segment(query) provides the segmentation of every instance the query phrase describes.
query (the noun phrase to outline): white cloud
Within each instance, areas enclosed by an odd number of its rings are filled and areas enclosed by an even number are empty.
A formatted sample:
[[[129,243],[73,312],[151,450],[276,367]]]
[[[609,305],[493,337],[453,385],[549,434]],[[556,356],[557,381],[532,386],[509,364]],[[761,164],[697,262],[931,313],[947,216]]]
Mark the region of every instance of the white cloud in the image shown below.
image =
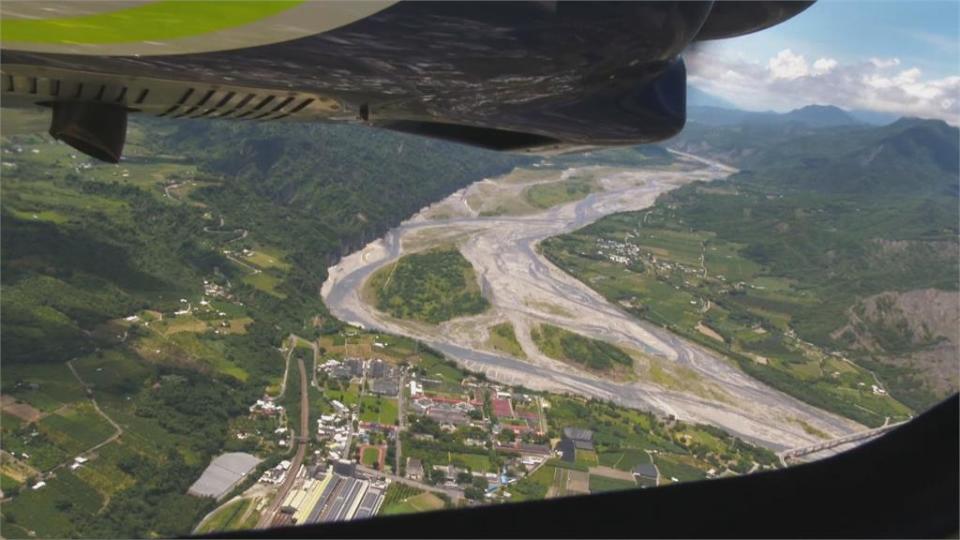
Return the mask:
[[[870,58],[869,62],[878,68],[886,68],[900,65],[900,59],[898,58],[882,59],[878,58]]]
[[[838,64],[837,60],[830,58],[820,58],[814,62],[813,67],[813,72],[818,75],[827,73],[833,70]]]
[[[794,54],[789,48],[781,51],[774,57],[769,60],[768,64],[768,68],[774,79],[786,79],[790,80],[805,76],[809,71],[807,63],[803,56]]]
[[[761,110],[767,109],[786,110],[810,104],[830,104],[848,109],[866,109],[901,115],[943,119],[954,125],[960,124],[960,76],[951,76],[937,79],[925,77],[920,68],[902,65],[899,58],[871,58],[860,62],[844,63],[829,57],[822,57],[810,64],[804,56],[789,49],[781,50],[764,64],[748,62],[730,55],[718,54],[708,49],[700,49],[686,56],[690,83],[728,100],[746,109]]]

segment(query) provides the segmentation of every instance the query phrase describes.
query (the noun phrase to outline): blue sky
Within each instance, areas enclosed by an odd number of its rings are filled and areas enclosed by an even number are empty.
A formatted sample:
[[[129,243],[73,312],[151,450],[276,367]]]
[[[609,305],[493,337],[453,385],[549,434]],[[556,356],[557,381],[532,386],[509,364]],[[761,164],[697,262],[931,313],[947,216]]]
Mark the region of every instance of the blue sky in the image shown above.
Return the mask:
[[[692,84],[746,108],[783,110],[811,103],[941,118],[956,123],[960,113],[960,1],[857,1],[821,0],[794,18],[778,26],[743,37],[713,42],[687,57]]]

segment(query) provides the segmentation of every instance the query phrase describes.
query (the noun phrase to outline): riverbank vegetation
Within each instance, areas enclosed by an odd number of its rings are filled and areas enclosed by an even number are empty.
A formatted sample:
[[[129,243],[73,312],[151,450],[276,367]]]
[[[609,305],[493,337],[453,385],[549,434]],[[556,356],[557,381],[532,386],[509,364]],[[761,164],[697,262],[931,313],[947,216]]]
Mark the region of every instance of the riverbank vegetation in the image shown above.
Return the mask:
[[[452,246],[402,256],[398,261],[379,270],[370,277],[366,286],[375,296],[377,308],[397,318],[436,324],[458,317],[477,314],[486,310],[490,304],[481,294],[477,277],[471,264]]]

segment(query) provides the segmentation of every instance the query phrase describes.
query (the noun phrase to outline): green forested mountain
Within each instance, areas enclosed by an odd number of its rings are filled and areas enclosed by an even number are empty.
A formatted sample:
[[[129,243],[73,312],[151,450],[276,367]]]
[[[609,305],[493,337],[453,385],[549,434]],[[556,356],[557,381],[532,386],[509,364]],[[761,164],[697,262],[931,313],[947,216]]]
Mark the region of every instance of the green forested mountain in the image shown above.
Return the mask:
[[[288,213],[303,217],[332,241],[355,247],[380,236],[386,228],[411,215],[422,207],[479,178],[501,174],[516,165],[531,162],[530,158],[485,151],[435,140],[413,137],[357,126],[313,124],[261,125],[230,123],[196,122],[182,125],[164,141],[169,149],[196,161],[204,171],[230,178],[230,189],[200,194],[223,202],[232,209],[238,204],[257,212],[254,205],[265,202]],[[244,209],[236,214],[236,219],[257,219]]]
[[[249,450],[279,457],[272,429],[241,441],[230,435],[247,416],[247,406],[266,391],[276,394],[285,365],[277,346],[292,331],[307,338],[340,324],[327,316],[318,293],[328,265],[344,251],[373,239],[416,210],[480,177],[505,172],[523,159],[427,140],[343,126],[152,123],[131,124],[126,158],[117,165],[96,163],[42,134],[13,135],[3,138],[0,280],[2,339],[3,450],[0,454],[0,487],[6,497],[0,520],[4,537],[25,537],[31,530],[44,537],[134,537],[183,535],[214,504],[185,494],[212,456],[224,450]],[[116,432],[117,439],[96,451],[97,457],[76,470],[67,470],[73,458]],[[49,485],[37,491],[28,488],[41,478]],[[90,395],[96,398],[101,413],[91,407]],[[15,113],[4,110],[5,126]]]

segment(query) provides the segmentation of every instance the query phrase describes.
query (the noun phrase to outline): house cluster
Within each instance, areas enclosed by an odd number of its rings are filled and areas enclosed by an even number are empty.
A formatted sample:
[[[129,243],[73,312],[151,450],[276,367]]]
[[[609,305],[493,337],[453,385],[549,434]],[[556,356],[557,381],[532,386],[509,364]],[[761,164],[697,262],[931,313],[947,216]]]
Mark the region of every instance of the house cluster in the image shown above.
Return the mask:
[[[435,471],[441,471],[444,475],[443,486],[453,488],[458,488],[457,480],[459,475],[469,472],[473,477],[484,477],[488,483],[488,488],[491,487],[495,488],[499,486],[502,479],[504,484],[508,483],[508,480],[504,479],[503,476],[496,473],[476,471],[468,471],[467,469],[458,467],[452,464],[446,465],[435,465],[431,468]]]
[[[470,412],[476,410],[481,404],[451,398],[433,397],[428,397],[422,395],[412,400],[410,406],[413,413],[430,418],[443,426],[447,425],[455,428],[469,424],[471,420],[469,416]]]
[[[576,451],[594,451],[593,436],[592,430],[574,427],[565,427],[563,431],[563,436],[557,447],[561,454],[563,460],[571,463],[575,461]]]
[[[354,417],[349,407],[337,400],[330,400],[334,410],[331,414],[323,414],[317,421],[317,435],[328,440],[329,457],[335,460],[345,457],[348,453],[352,430],[352,422]]]
[[[495,396],[491,398],[491,408],[499,423],[494,426],[494,431],[499,432],[505,428],[511,429],[518,437],[527,434],[543,435],[544,427],[536,410],[537,405],[534,398],[526,394],[512,393],[497,389]]]
[[[227,290],[223,287],[211,281],[207,280],[203,280],[203,284],[204,294],[211,297],[221,297],[228,298],[229,294]]]
[[[257,400],[254,404],[249,407],[249,410],[252,415],[257,415],[272,416],[281,414],[285,408],[281,405],[275,404],[272,398],[266,396],[263,398]]]
[[[73,463],[69,467],[70,471],[75,471],[84,465],[88,460],[88,458],[81,456],[76,456]]]
[[[288,472],[291,466],[291,462],[288,460],[284,460],[277,464],[276,466],[265,471],[258,481],[261,483],[276,485],[282,484],[285,480]]]
[[[375,394],[387,396],[398,396],[400,389],[400,372],[399,368],[378,358],[367,362],[367,375],[370,380],[370,391]]]
[[[637,259],[641,253],[639,246],[633,244],[602,238],[598,238],[596,242],[597,248],[597,255],[615,263],[626,265]]]
[[[362,379],[365,375],[369,384],[370,393],[393,397],[398,395],[400,390],[400,368],[378,358],[367,360],[361,358],[349,357],[342,361],[330,359],[317,368],[329,376],[337,379],[346,380]]]
[[[515,443],[503,445],[498,443],[494,448],[499,453],[513,456],[515,462],[511,464],[515,466],[520,465],[528,471],[534,468],[543,462],[555,456],[549,445],[545,444],[530,444],[517,441]]]

